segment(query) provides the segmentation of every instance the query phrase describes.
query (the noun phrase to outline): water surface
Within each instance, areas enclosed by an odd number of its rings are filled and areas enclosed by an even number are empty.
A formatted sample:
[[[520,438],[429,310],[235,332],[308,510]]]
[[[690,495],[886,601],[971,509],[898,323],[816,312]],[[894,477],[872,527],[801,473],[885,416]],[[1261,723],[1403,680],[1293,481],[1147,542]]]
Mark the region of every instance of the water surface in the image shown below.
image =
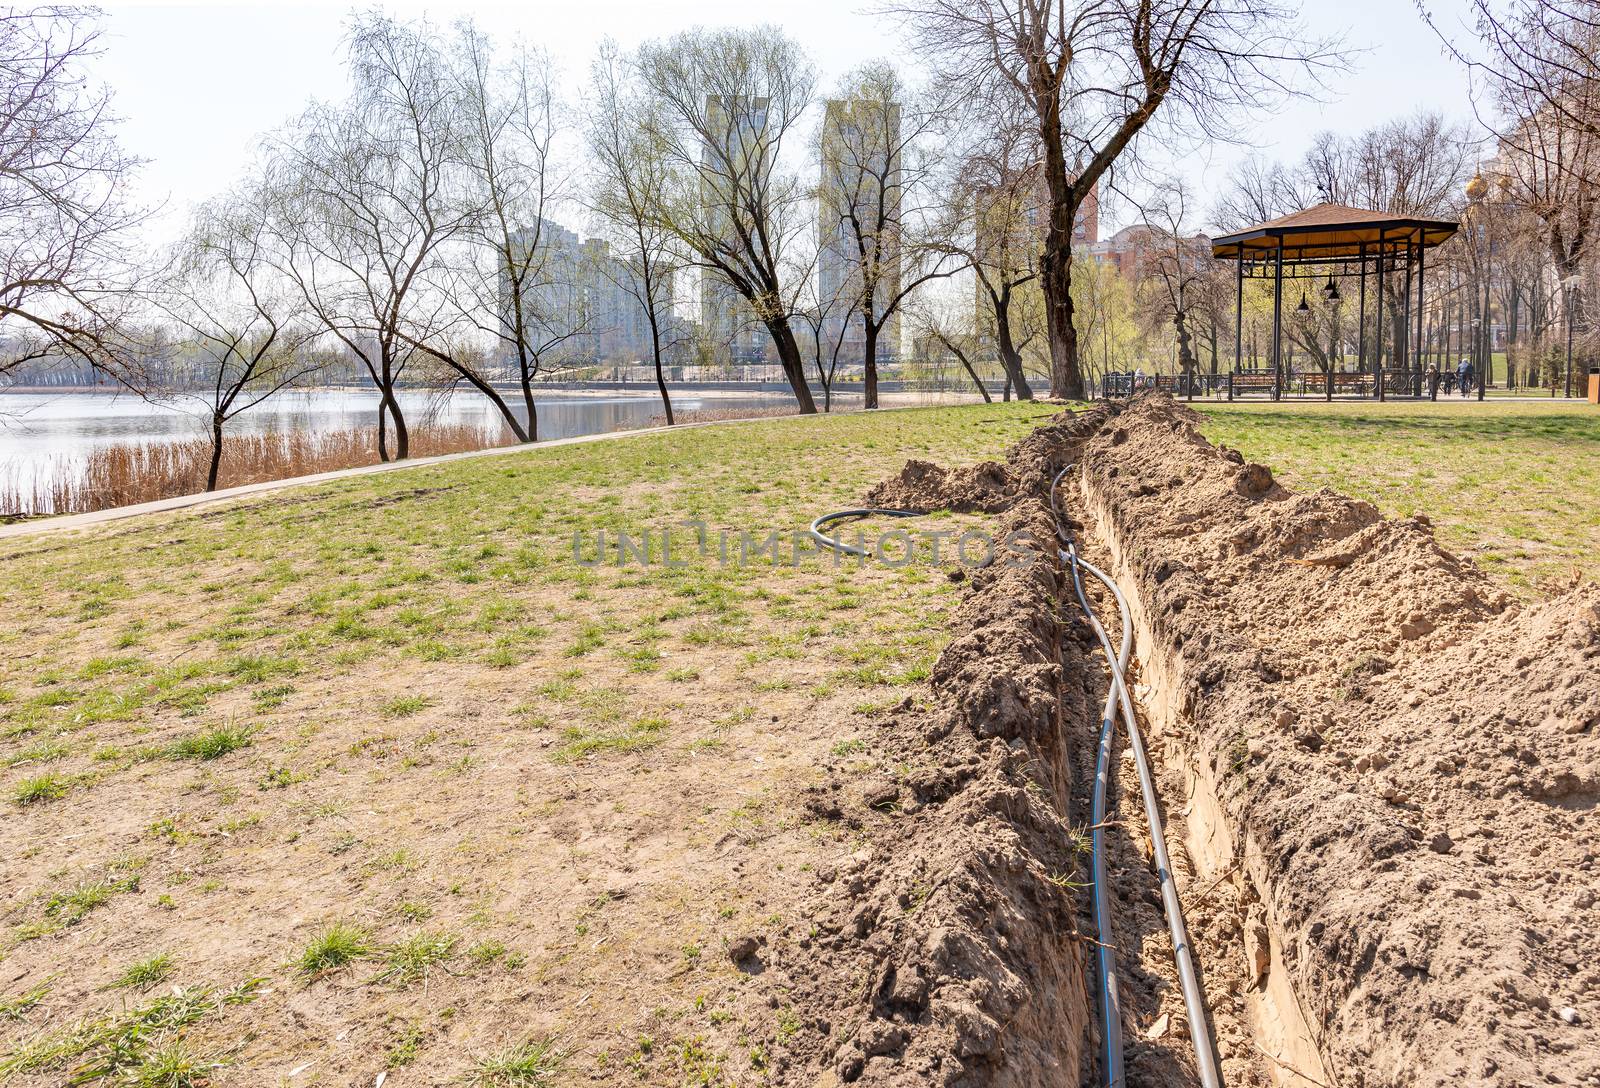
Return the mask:
[[[197,402],[151,403],[128,393],[98,392],[0,393],[0,491],[27,495],[50,490],[34,486],[80,477],[86,454],[99,449],[190,440],[208,437],[205,406]],[[280,394],[229,421],[229,434],[301,431],[310,434],[374,428],[379,398],[375,392],[356,390],[314,390]],[[646,426],[663,414],[659,398],[644,393],[558,393],[536,399],[539,439],[546,440]],[[444,394],[400,393],[401,407],[413,431],[433,423],[481,428],[485,447],[511,438],[497,409],[479,393],[458,391]],[[673,396],[674,410],[727,409],[736,411],[780,406],[793,400],[777,393],[709,397],[686,392]],[[518,419],[525,423],[525,413],[517,406]]]

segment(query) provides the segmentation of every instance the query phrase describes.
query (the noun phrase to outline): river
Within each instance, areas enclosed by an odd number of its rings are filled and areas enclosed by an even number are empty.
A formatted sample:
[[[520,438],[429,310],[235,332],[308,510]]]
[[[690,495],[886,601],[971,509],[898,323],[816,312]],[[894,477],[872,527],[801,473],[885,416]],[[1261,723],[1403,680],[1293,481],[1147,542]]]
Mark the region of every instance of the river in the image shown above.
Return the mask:
[[[197,405],[154,404],[127,393],[97,392],[0,393],[0,492],[25,495],[37,492],[36,482],[77,478],[88,452],[117,445],[157,444],[206,437],[205,414]],[[355,390],[311,390],[280,394],[230,421],[230,434],[300,431],[316,434],[374,427],[378,400],[375,392]],[[663,414],[659,398],[644,392],[555,392],[538,398],[539,438],[543,440],[646,426]],[[433,423],[481,427],[485,447],[509,438],[499,414],[484,397],[471,391],[440,394],[401,393],[402,408],[413,427]],[[674,410],[689,412],[709,408],[737,411],[775,408],[793,402],[782,393],[697,393],[685,390],[673,396]]]

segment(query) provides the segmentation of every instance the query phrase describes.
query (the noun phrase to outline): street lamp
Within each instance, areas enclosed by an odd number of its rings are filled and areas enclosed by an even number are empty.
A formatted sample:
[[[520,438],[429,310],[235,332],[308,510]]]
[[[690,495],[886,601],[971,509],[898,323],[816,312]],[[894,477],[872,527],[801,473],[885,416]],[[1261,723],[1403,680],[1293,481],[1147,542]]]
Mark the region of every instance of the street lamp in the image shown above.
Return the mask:
[[[1486,245],[1486,253],[1483,265],[1484,284],[1483,305],[1480,320],[1478,353],[1480,361],[1477,378],[1478,382],[1477,398],[1482,401],[1485,397],[1492,347],[1492,335],[1490,322],[1492,299],[1491,291],[1492,277],[1493,240],[1488,211],[1488,203],[1485,199],[1489,191],[1489,185],[1479,169],[1465,187],[1465,193],[1475,214],[1474,219],[1481,219]]]
[[[1573,371],[1572,356],[1573,348],[1574,290],[1581,284],[1581,274],[1575,274],[1561,281],[1566,309],[1567,340],[1566,351],[1565,396],[1570,399],[1573,395]]]

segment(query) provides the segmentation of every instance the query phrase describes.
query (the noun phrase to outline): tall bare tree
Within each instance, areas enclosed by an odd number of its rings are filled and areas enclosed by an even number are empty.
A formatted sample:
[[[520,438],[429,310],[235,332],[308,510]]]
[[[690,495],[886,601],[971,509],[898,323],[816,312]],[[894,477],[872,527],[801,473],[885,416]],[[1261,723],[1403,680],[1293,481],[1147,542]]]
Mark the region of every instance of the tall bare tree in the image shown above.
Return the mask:
[[[646,117],[653,102],[643,94],[614,43],[606,42],[593,68],[588,130],[589,146],[595,169],[592,202],[594,210],[608,228],[607,235],[620,258],[610,266],[615,287],[643,312],[649,329],[653,367],[668,426],[676,423],[664,369],[664,353],[673,339],[674,288],[678,263],[672,249],[673,236],[662,215],[672,178],[671,167],[660,134],[669,127],[667,119]]]
[[[258,192],[234,192],[200,209],[187,238],[180,243],[167,280],[154,296],[162,311],[178,325],[182,339],[196,355],[197,370],[183,386],[154,393],[182,401],[200,401],[212,446],[205,490],[216,489],[223,457],[225,428],[235,417],[309,377],[318,367],[317,357],[306,350],[314,328],[297,318],[299,300],[273,268],[266,199]]]
[[[941,220],[934,210],[935,158],[928,144],[943,114],[936,101],[913,91],[890,63],[869,63],[846,76],[826,105],[820,140],[819,237],[819,274],[830,271],[841,280],[841,292],[854,300],[846,322],[858,322],[862,331],[865,408],[878,408],[879,341],[913,292],[931,280],[948,277],[960,267],[944,241]]]
[[[953,175],[946,187],[950,228],[946,233],[948,243],[971,267],[984,312],[976,325],[988,331],[1008,381],[1020,399],[1033,399],[1033,391],[1024,372],[1021,348],[1031,336],[1021,331],[1024,292],[1037,289],[1039,251],[1042,239],[1039,223],[1041,185],[1039,176],[1036,133],[1015,107],[1001,119],[964,116],[967,111],[956,114],[955,126],[964,134],[977,132],[955,156]]]
[[[556,281],[580,271],[556,250],[548,216],[564,197],[568,179],[556,151],[564,127],[550,59],[545,53],[520,43],[511,47],[509,59],[499,63],[491,44],[469,21],[458,24],[449,62],[463,166],[464,198],[475,212],[468,221],[441,291],[474,339],[491,343],[483,370],[462,365],[465,358],[453,352],[440,360],[496,402],[519,441],[538,440],[538,415],[533,383],[563,346],[588,330],[581,305],[552,305],[554,299],[570,300],[582,285]],[[508,367],[520,390],[526,427],[519,422],[489,381],[491,374]],[[426,350],[428,338],[418,337],[416,343]]]
[[[452,126],[454,99],[449,78],[426,29],[374,13],[356,19],[347,45],[355,90],[347,105],[315,104],[271,142],[267,175],[277,195],[274,223],[282,271],[294,281],[314,318],[364,367],[379,393],[377,445],[380,460],[390,460],[387,425],[395,427],[395,458],[408,457],[411,435],[397,395],[407,366],[416,356],[416,306],[440,306],[439,299],[426,297],[430,273],[439,266],[445,247],[459,238],[480,213],[460,198],[461,142]]]
[[[1186,188],[1181,181],[1167,181],[1156,187],[1141,209],[1147,240],[1138,265],[1148,304],[1143,312],[1153,321],[1170,322],[1177,338],[1177,354],[1186,390],[1192,393],[1198,366],[1189,324],[1192,309],[1211,269],[1210,241],[1190,229],[1186,221],[1190,199]]]
[[[1295,88],[1296,77],[1316,75],[1342,60],[1331,44],[1306,38],[1289,3],[1272,0],[970,0],[905,0],[892,9],[907,17],[918,46],[938,63],[941,81],[985,101],[1020,93],[1032,109],[1039,130],[1042,174],[1050,198],[1040,272],[1047,309],[1052,395],[1075,398],[1085,394],[1071,296],[1073,226],[1079,210],[1138,136],[1153,124],[1172,141],[1194,138],[1236,139],[1239,112],[1264,107]]]
[[[802,413],[816,412],[798,345],[790,325],[792,290],[787,250],[807,224],[808,191],[782,162],[783,145],[802,121],[813,98],[816,73],[802,49],[778,29],[768,26],[749,29],[694,30],[642,46],[637,57],[641,83],[650,100],[644,116],[651,120],[651,136],[669,169],[655,221],[675,238],[709,282],[705,290],[714,301],[719,284],[741,300],[766,329]]]
[[[132,382],[137,353],[117,330],[126,324],[134,276],[129,257],[131,233],[145,214],[131,203],[127,189],[140,162],[118,145],[109,93],[88,82],[83,64],[99,52],[100,33],[91,8],[52,7],[0,9],[0,345],[0,375],[25,364],[66,357],[85,362],[121,381]]]

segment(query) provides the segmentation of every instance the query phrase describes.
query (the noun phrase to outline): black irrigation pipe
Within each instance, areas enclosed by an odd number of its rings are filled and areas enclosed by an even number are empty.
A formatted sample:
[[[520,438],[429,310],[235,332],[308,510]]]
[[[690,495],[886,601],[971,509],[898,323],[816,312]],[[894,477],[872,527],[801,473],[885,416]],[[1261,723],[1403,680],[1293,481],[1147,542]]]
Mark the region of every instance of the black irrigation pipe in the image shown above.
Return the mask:
[[[817,517],[809,524],[809,535],[818,543],[843,553],[860,557],[867,557],[869,553],[864,549],[847,544],[824,533],[823,529],[838,521],[858,519],[874,516],[903,517],[925,516],[926,511],[889,508],[859,508],[838,511]]]
[[[1120,1007],[1115,985],[1115,960],[1106,953],[1113,942],[1109,922],[1109,891],[1106,882],[1101,826],[1104,822],[1113,700],[1119,704],[1135,758],[1161,893],[1202,1088],[1221,1088],[1221,1081],[1212,1045],[1203,997],[1166,844],[1158,798],[1146,751],[1127,689],[1126,671],[1131,615],[1127,600],[1113,578],[1080,556],[1056,499],[1059,483],[1072,466],[1064,466],[1051,482],[1050,503],[1058,534],[1064,545],[1057,554],[1070,568],[1079,603],[1105,654],[1112,677],[1103,721],[1094,800],[1094,853],[1095,915],[1099,944],[1101,1002],[1106,1025],[1104,1070],[1107,1084],[1119,1088],[1124,1083],[1121,1058]],[[1080,568],[1099,580],[1112,594],[1118,606],[1122,629],[1122,650],[1114,655],[1109,636],[1092,610],[1082,585]]]

